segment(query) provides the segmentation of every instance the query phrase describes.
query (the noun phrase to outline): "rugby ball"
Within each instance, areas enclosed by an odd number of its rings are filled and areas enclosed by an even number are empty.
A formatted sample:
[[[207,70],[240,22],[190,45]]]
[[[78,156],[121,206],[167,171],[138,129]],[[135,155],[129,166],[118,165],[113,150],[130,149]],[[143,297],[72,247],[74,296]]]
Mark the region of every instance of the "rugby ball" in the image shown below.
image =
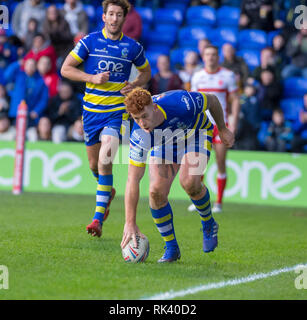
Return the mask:
[[[141,237],[137,235],[136,237],[137,243],[137,247],[134,247],[133,241],[131,238],[128,244],[122,249],[122,255],[126,263],[127,262],[136,263],[140,262],[144,262],[148,256],[149,252],[149,242],[147,237],[141,238]]]

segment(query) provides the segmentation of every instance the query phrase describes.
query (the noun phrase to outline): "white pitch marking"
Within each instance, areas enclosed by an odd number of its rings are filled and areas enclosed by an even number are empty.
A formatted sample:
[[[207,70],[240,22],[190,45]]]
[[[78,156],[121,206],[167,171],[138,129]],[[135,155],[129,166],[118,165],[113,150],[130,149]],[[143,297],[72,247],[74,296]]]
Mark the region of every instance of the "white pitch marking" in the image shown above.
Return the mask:
[[[276,276],[280,274],[294,271],[297,267],[307,267],[307,263],[302,264],[298,264],[294,266],[290,267],[286,267],[279,269],[266,273],[252,274],[246,277],[232,279],[232,280],[217,282],[189,288],[177,291],[170,290],[170,291],[143,298],[145,300],[164,300],[173,299],[179,297],[183,297],[187,295],[194,294],[200,292],[207,291],[213,289],[218,289],[226,287],[231,286],[252,282],[258,280],[265,279],[271,277]]]

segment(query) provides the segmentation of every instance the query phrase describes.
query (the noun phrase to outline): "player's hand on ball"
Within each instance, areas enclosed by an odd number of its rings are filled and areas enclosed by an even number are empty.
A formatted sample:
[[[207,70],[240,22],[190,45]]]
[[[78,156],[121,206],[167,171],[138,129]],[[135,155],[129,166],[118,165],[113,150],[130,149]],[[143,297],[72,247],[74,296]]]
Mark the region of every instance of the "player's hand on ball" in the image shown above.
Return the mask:
[[[124,227],[123,236],[121,244],[121,248],[123,249],[128,243],[131,240],[129,239],[133,239],[134,247],[137,247],[137,242],[136,235],[138,235],[142,238],[144,238],[144,236],[140,231],[137,225],[135,224],[130,224],[126,223]]]
[[[219,134],[220,138],[223,143],[227,148],[231,148],[233,145],[235,141],[235,137],[233,133],[226,127],[222,128],[224,129],[219,130]]]

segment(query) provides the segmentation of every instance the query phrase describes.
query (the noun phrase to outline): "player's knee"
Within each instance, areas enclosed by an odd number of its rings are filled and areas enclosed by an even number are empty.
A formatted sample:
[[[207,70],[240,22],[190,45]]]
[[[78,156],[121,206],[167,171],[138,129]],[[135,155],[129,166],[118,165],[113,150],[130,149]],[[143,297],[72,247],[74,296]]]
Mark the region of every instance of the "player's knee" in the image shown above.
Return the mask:
[[[199,177],[197,176],[191,176],[183,178],[180,179],[180,183],[182,187],[190,197],[193,197],[197,195],[201,192],[201,181]]]
[[[155,207],[159,208],[167,204],[168,200],[167,195],[168,197],[168,193],[163,190],[163,188],[156,186],[158,187],[150,187],[150,191],[149,193],[150,199],[150,203],[154,205]]]

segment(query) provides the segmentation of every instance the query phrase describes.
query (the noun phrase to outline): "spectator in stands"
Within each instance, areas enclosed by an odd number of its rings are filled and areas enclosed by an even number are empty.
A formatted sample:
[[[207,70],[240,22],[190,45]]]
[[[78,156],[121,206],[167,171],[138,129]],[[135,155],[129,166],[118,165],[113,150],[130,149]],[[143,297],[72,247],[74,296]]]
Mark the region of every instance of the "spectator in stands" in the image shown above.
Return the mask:
[[[295,14],[295,8],[300,5],[306,5],[306,1],[304,0],[274,0],[273,12],[274,18],[274,27],[277,29],[282,30],[282,33],[285,38],[286,42],[287,42],[292,33],[295,32],[295,20],[297,16]]]
[[[52,141],[55,143],[59,143],[67,140],[67,133],[70,126],[74,124],[75,121],[79,120],[82,114],[82,109],[81,102],[75,94],[74,95],[73,89],[69,82],[62,81],[59,86],[59,90],[58,95],[50,99],[49,100],[47,109],[44,115],[41,119],[38,127],[39,131],[39,135],[41,139],[47,139],[51,136]]]
[[[70,30],[73,36],[74,37],[81,38],[87,34],[88,34],[89,28],[89,20],[87,15],[84,9],[82,2],[78,0],[65,0],[63,11],[62,10],[63,15],[68,23],[70,27]]]
[[[55,50],[58,60],[58,69],[60,69],[60,66],[64,59],[67,55],[72,49],[74,45],[73,36],[70,30],[70,27],[68,23],[62,15],[55,5],[50,5],[47,10],[46,14],[46,18],[43,25],[43,32],[47,37],[50,41]]]
[[[272,115],[272,111],[279,108],[279,104],[282,92],[282,87],[279,81],[277,81],[274,75],[274,71],[269,67],[261,71],[260,78],[260,84],[258,90],[258,97],[261,108],[261,114],[262,120],[270,120]]]
[[[275,54],[273,48],[269,47],[268,47],[261,49],[260,60],[260,66],[256,67],[253,72],[252,74],[252,78],[257,81],[260,82],[260,76],[262,71],[267,69],[269,66],[272,71],[273,71],[275,78],[279,80],[280,76],[278,73],[278,70],[276,66]]]
[[[152,95],[158,94],[166,91],[178,89],[182,89],[183,88],[183,84],[179,76],[170,69],[170,61],[168,56],[166,55],[160,55],[158,58],[157,65],[158,71],[152,79],[151,78],[149,89]]]
[[[35,35],[39,33],[38,28],[38,21],[34,18],[30,18],[28,22],[26,36],[25,34],[24,41],[24,45],[26,52],[30,51],[33,45],[33,42]]]
[[[301,29],[294,34],[289,40],[287,44],[286,53],[287,51],[287,56],[291,58],[291,64],[287,65],[282,71],[282,76],[284,79],[290,77],[294,77],[294,76],[307,78],[307,22],[305,22]]]
[[[284,36],[282,34],[278,34],[273,37],[273,47],[274,51],[275,63],[277,70],[278,75],[281,75],[282,70],[289,61],[289,59],[286,55],[286,44]]]
[[[283,152],[287,151],[287,144],[290,143],[293,138],[292,128],[290,123],[284,119],[284,114],[282,110],[278,108],[278,109],[274,110],[272,117],[272,121],[268,127],[266,134],[265,142],[265,146],[268,151],[272,151]]]
[[[14,125],[16,118],[19,104],[24,99],[28,107],[28,122],[27,137],[29,141],[37,141],[37,135],[36,126],[47,105],[48,99],[48,89],[44,82],[43,78],[39,74],[37,71],[37,65],[34,59],[28,58],[24,63],[24,70],[20,69],[17,74],[11,74],[11,76],[15,77],[15,83],[13,91],[11,97],[11,103],[9,111],[9,116],[13,121]],[[7,79],[8,81],[11,79]]]
[[[209,39],[205,38],[199,40],[197,46],[199,54],[200,59],[202,60],[203,54],[204,54],[204,50],[208,47],[212,45],[211,41]]]
[[[76,142],[80,142],[84,141],[84,135],[83,126],[81,118],[78,118],[74,123],[69,129],[67,135],[67,140],[69,141]]]
[[[235,148],[242,150],[254,150],[258,149],[258,145],[257,136],[260,126],[261,121],[260,112],[260,108],[258,99],[256,95],[256,88],[250,84],[246,84],[244,88],[244,92],[241,96],[240,101],[241,107],[237,132],[236,135],[236,141]]]
[[[56,96],[58,91],[57,86],[58,88],[59,77],[57,73],[53,71],[52,72],[52,67],[50,57],[46,56],[41,56],[37,64],[37,67],[40,74],[43,78],[45,83],[48,88],[49,98]]]
[[[56,62],[57,58],[56,53],[54,48],[42,33],[37,33],[39,34],[36,34],[33,40],[33,44],[31,49],[26,55],[24,58],[25,62],[28,59],[32,59],[36,60],[37,63],[41,56],[47,56],[49,57],[51,61],[52,71],[56,73]]]
[[[301,109],[298,113],[293,125],[294,137],[292,143],[292,151],[295,152],[304,152],[304,148],[307,144],[307,92],[304,96],[303,100],[303,104]],[[302,134],[304,131],[305,135],[303,136]]]
[[[196,6],[205,5],[215,8],[215,9],[219,7],[221,3],[221,1],[219,0],[192,0],[191,2],[191,6]]]
[[[211,41],[209,39],[205,38],[198,40],[197,48],[198,50],[199,56],[198,54],[199,63],[195,69],[194,72],[201,70],[204,67],[204,63],[202,58],[204,53],[204,50],[208,47],[212,45]]]
[[[241,13],[239,23],[240,29],[258,29],[268,31],[274,30],[273,19],[273,0],[242,0],[241,5]]]
[[[10,61],[10,57],[11,53],[10,47],[7,38],[6,33],[4,29],[0,29],[0,76],[3,73],[5,68],[6,68]],[[0,78],[2,78],[1,76]]]
[[[179,76],[183,83],[184,87],[184,89],[189,91],[191,88],[191,78],[197,66],[198,66],[199,60],[198,54],[194,51],[189,51],[186,55],[184,59],[184,64],[183,69],[179,71]]]
[[[18,4],[14,11],[12,18],[12,27],[14,32],[21,40],[25,40],[28,27],[28,23],[31,18],[35,18],[38,23],[38,28],[40,32],[41,30],[42,23],[45,18],[45,5],[44,1],[38,0],[25,0]]]
[[[234,72],[236,76],[238,85],[242,89],[244,85],[245,84],[249,74],[249,70],[247,65],[244,59],[236,56],[235,48],[229,43],[225,43],[222,47],[222,49],[224,60],[222,64],[220,65]]]
[[[142,32],[142,20],[140,15],[139,14],[132,5],[131,5],[130,9],[126,17],[123,27],[123,33],[127,36],[135,40],[139,40],[141,36]]]
[[[8,116],[9,106],[9,102],[7,94],[4,86],[0,84],[0,141],[3,140],[14,140],[15,136],[15,128],[11,126],[10,125],[10,121]]]

